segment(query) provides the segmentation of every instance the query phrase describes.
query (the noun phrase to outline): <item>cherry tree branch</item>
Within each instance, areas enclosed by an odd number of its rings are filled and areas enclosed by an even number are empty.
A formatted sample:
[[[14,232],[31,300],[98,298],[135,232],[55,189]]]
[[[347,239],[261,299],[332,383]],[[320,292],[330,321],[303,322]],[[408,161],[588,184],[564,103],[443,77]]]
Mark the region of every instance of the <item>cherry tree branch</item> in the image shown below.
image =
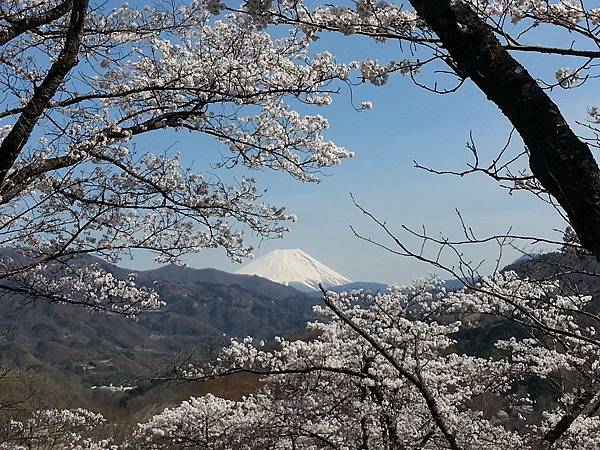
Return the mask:
[[[513,58],[478,15],[465,3],[446,0],[410,0],[411,4],[438,36],[449,53],[462,76],[470,78],[507,117],[522,137],[530,152],[529,163],[533,174],[547,191],[554,196],[565,211],[582,244],[600,260],[600,170],[588,146],[575,135],[558,108],[524,67]]]
[[[79,49],[83,35],[83,29],[87,15],[89,0],[73,0],[69,26],[64,46],[57,59],[52,65],[41,85],[37,88],[17,121],[0,145],[0,184],[4,181],[9,170],[25,145],[35,126],[68,73],[77,63]]]
[[[8,42],[26,32],[50,23],[62,17],[71,9],[74,0],[66,0],[56,6],[48,10],[38,14],[20,19],[13,20],[9,18],[4,19],[12,26],[0,30],[0,46],[7,44]]]

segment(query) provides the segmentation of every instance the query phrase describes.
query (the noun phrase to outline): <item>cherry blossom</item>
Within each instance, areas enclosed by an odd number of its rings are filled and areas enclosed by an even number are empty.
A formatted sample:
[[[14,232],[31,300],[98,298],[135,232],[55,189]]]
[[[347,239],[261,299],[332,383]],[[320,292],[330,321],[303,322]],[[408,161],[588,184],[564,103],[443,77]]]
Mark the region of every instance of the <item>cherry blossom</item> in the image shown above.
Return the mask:
[[[128,290],[117,288],[123,308],[114,308],[115,301],[101,294],[81,300],[55,290],[73,280],[76,295],[84,294],[86,285],[74,282],[73,274],[95,292],[98,279],[106,281],[105,289],[116,287],[104,278],[82,273],[76,262],[78,255],[94,255],[115,262],[137,250],[150,250],[158,261],[181,264],[181,256],[208,248],[223,248],[234,262],[251,255],[252,248],[243,237],[248,233],[265,238],[281,237],[296,216],[263,200],[264,192],[252,176],[251,170],[270,169],[285,172],[302,182],[317,182],[320,169],[337,165],[353,154],[326,138],[329,121],[315,110],[329,104],[341,85],[347,83],[356,64],[339,64],[332,54],[310,52],[310,39],[297,33],[276,39],[260,28],[246,12],[222,14],[214,18],[225,6],[219,2],[189,1],[172,8],[161,5],[137,8],[124,4],[112,9],[106,3],[13,0],[0,4],[0,80],[4,93],[0,115],[0,151],[11,155],[0,175],[0,246],[6,247],[1,278],[19,280],[19,293],[126,313],[158,306],[159,301],[144,290],[136,290],[127,279]],[[142,137],[159,133],[190,133],[209,137],[219,152],[193,148],[183,155],[167,148],[157,148]],[[247,169],[231,183],[218,173],[236,166]],[[255,15],[271,5],[250,2],[244,7]],[[58,266],[53,261],[67,267],[67,274],[49,276]],[[314,111],[301,113],[295,109],[302,102]],[[202,166],[182,161],[201,160]]]

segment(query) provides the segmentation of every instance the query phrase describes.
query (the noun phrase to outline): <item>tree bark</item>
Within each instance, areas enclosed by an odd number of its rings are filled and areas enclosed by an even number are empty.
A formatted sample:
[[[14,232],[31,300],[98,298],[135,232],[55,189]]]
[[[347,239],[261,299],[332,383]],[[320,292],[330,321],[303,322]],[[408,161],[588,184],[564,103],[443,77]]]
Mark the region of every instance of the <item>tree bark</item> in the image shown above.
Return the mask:
[[[530,153],[529,162],[532,173],[549,193],[555,197],[566,213],[583,246],[600,261],[600,170],[588,146],[576,136],[555,104],[522,65],[513,58],[483,21],[470,6],[460,1],[444,0],[409,0],[419,15],[438,36],[461,76],[470,78],[504,114],[514,126],[521,136]],[[544,436],[541,448],[550,448],[569,428],[571,424],[597,402],[598,393],[591,391],[572,407],[559,423]]]
[[[89,0],[75,0],[72,6],[69,25],[64,45],[57,59],[51,66],[43,81],[35,91],[16,122],[0,145],[0,185],[4,182],[7,174],[29,139],[34,128],[52,99],[62,84],[69,71],[77,64],[79,51],[83,35],[83,30],[86,19]]]
[[[600,170],[588,146],[575,135],[556,105],[521,64],[515,60],[471,7],[459,1],[443,0],[409,0],[419,15],[438,36],[461,76],[470,78],[504,114],[514,126],[521,136],[530,153],[529,165],[533,174],[550,194],[554,196],[566,213],[583,246],[600,261]]]

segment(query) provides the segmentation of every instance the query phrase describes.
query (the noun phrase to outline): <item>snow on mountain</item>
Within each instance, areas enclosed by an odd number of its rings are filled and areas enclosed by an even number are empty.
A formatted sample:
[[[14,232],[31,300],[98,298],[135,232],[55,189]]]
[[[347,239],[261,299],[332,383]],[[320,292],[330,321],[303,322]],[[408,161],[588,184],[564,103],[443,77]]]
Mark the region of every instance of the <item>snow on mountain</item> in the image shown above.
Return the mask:
[[[320,282],[325,288],[350,283],[349,279],[323,264],[299,249],[278,249],[256,259],[237,271],[238,274],[256,275],[267,279],[303,290],[318,290]]]

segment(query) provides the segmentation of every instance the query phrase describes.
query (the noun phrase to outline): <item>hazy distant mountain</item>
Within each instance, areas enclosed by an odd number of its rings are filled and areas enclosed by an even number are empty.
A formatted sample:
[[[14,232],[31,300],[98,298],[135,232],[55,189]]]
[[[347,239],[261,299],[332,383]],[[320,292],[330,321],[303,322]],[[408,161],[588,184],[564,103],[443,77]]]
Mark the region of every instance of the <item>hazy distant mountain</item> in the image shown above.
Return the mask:
[[[361,290],[372,294],[381,293],[385,293],[388,289],[389,285],[384,283],[357,281],[359,282],[352,282],[336,286],[329,287],[328,290],[340,293],[343,292],[347,292],[355,290]]]
[[[138,283],[155,288],[167,304],[160,311],[141,314],[138,323],[121,317],[92,313],[79,306],[50,304],[43,300],[37,302],[7,295],[0,301],[0,363],[22,367],[41,367],[65,373],[81,373],[91,378],[124,374],[143,374],[161,367],[181,351],[186,352],[195,348],[202,354],[226,343],[232,337],[252,336],[263,339],[293,334],[303,329],[307,321],[316,319],[311,308],[321,302],[317,288],[319,282],[337,292],[361,289],[382,293],[388,286],[380,283],[353,282],[299,250],[277,251],[258,259],[242,270],[253,269],[264,276],[228,273],[212,269],[195,269],[170,265],[156,269],[136,272]],[[81,257],[72,262],[80,265],[98,264],[119,278],[133,272],[93,257]],[[290,285],[312,290],[312,294],[302,293]],[[287,286],[271,279],[287,282]]]
[[[241,269],[236,273],[243,274],[256,275],[286,285],[307,291],[319,290],[319,283],[327,288],[352,283],[349,279],[299,249],[278,249],[256,259]]]
[[[347,292],[355,290],[362,290],[363,292],[372,294],[385,293],[390,289],[390,285],[384,283],[370,282],[354,282],[338,286],[330,287],[329,290],[340,293],[343,292]],[[448,291],[456,291],[464,287],[464,284],[459,280],[454,279],[450,280],[444,280],[441,285]]]
[[[448,291],[456,291],[461,289],[465,287],[465,285],[461,280],[455,279],[452,279],[448,280],[444,280],[442,284],[442,288],[443,287]]]
[[[301,293],[292,287],[277,283],[268,279],[250,275],[234,274],[213,269],[197,269],[172,265],[167,265],[157,269],[142,271],[138,272],[137,278],[140,283],[150,283],[154,281],[162,281],[170,283],[181,284],[206,283],[227,286],[232,286],[236,285],[242,288],[265,296],[270,298],[283,299],[298,295]]]

